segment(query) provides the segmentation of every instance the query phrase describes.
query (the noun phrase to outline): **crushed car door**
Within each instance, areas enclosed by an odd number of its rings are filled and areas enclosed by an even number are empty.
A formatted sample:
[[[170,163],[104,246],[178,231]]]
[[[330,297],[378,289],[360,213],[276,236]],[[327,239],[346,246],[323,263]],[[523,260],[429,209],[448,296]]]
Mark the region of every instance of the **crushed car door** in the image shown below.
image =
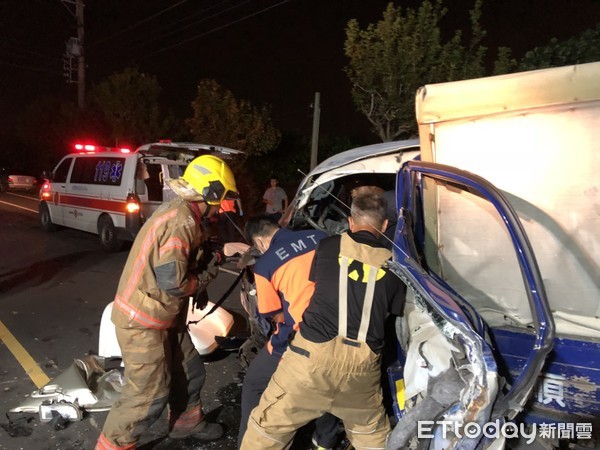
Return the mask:
[[[483,370],[490,375],[495,369],[503,377],[502,361],[487,333],[498,315],[510,316],[516,325],[532,336],[532,344],[519,375],[513,378],[505,377],[509,382],[505,387],[499,381],[496,398],[488,399],[489,405],[476,404],[474,395],[461,397],[463,412],[461,420],[483,421],[512,420],[522,410],[533,389],[546,357],[553,346],[554,324],[540,273],[531,246],[517,215],[503,194],[483,178],[455,168],[438,164],[412,161],[405,164],[398,173],[396,198],[400,207],[399,219],[394,238],[394,265],[399,276],[405,280],[417,298],[421,316],[428,315],[440,335],[446,337],[452,355],[461,353],[475,377],[466,384],[472,386]],[[409,354],[418,345],[417,359],[422,358],[426,365],[432,363],[422,356],[425,342],[416,335],[423,330],[423,320],[409,317],[403,333],[410,335],[406,340],[404,351]],[[414,358],[406,358],[404,372],[405,393],[420,391],[414,386],[420,373],[409,368]],[[503,274],[489,291],[480,289],[481,281],[499,273]],[[445,448],[465,448],[470,446],[455,437]],[[456,417],[456,404],[445,412],[445,417]],[[439,371],[428,371],[432,382],[441,375]],[[455,383],[457,379],[447,376],[447,383]],[[499,252],[490,257],[490,246]],[[487,255],[485,260],[478,259],[479,254]],[[491,354],[499,364],[489,360]],[[478,387],[486,387],[482,379]],[[464,373],[458,374],[465,381]]]

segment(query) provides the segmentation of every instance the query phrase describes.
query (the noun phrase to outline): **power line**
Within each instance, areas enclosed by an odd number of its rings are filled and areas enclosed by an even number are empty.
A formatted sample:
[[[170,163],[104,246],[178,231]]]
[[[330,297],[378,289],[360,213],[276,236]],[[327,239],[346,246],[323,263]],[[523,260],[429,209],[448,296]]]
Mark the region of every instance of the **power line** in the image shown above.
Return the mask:
[[[0,50],[8,51],[11,54],[17,57],[28,57],[21,54],[24,53],[34,57],[43,58],[49,61],[55,62],[60,61],[60,58],[50,56],[46,54],[41,53],[37,51],[27,49],[7,41],[4,41],[0,47]]]
[[[0,64],[14,67],[32,71],[48,73],[48,74],[55,75],[61,77],[63,76],[62,72],[58,71],[54,71],[47,68],[27,66],[22,65],[0,60]]]
[[[3,42],[4,46],[0,47],[0,58],[3,58],[2,64],[28,70],[56,74],[60,72],[59,67],[61,60],[60,58],[54,58],[26,49],[21,48],[8,42]]]
[[[175,8],[187,2],[187,0],[182,0],[177,3],[166,8],[152,15],[117,32],[111,35],[107,36],[92,44],[88,44],[88,47],[96,46],[113,38],[120,35],[125,33],[165,13],[170,10]]]
[[[2,35],[0,38],[2,45],[18,48],[23,51],[41,56],[46,56],[45,53],[54,53],[54,49],[50,50],[47,48],[38,46],[25,41],[8,36]]]
[[[157,30],[152,30],[145,35],[137,36],[134,42],[133,42],[127,47],[118,49],[123,52],[134,50],[141,45],[147,44],[171,35],[215,17],[250,2],[252,0],[246,0],[233,6],[217,12],[209,16],[180,27],[175,30],[160,34],[157,33]],[[231,0],[224,0],[217,4],[201,10],[185,18],[164,25],[158,29],[158,31],[170,28],[180,23],[188,21],[192,18],[230,1]],[[114,51],[108,50],[99,55],[100,59],[102,59],[102,55],[110,51],[111,53],[110,57],[114,57]]]
[[[198,20],[180,27],[176,29],[160,35],[155,35],[142,43],[147,44],[174,34],[191,27],[199,24],[213,18],[249,3],[252,0],[246,0],[242,2],[222,10]],[[170,25],[161,28],[164,29],[182,22],[188,21],[189,17],[176,22],[175,22]],[[213,9],[215,5],[198,12],[194,14],[194,16]],[[230,0],[225,0],[219,4],[225,3]]]
[[[162,52],[173,49],[185,44],[226,28],[232,25],[236,24],[282,5],[289,2],[291,0],[283,0],[268,7],[262,9],[253,13],[232,21],[221,26],[212,29],[206,32],[196,35],[172,45],[159,49],[155,51],[139,57],[138,59],[144,59]]]

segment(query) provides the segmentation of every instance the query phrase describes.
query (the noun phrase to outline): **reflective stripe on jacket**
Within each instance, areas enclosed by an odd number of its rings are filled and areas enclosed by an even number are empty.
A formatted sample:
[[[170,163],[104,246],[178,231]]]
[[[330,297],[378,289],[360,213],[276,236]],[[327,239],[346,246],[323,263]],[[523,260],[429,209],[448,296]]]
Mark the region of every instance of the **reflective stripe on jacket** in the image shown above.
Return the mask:
[[[117,327],[166,329],[172,326],[183,305],[187,306],[187,297],[195,293],[199,282],[191,272],[202,253],[202,243],[207,238],[200,224],[200,218],[195,212],[192,204],[178,198],[158,209],[142,227],[132,246],[119,283],[112,313],[112,321]]]

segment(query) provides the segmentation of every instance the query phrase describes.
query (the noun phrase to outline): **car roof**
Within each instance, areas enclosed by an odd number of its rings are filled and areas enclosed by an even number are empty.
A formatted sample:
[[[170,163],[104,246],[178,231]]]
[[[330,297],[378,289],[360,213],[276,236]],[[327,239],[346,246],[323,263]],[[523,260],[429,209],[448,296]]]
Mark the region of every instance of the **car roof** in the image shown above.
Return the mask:
[[[412,139],[410,140],[394,141],[375,144],[356,148],[339,153],[330,157],[319,164],[308,174],[308,179],[310,177],[359,160],[396,152],[400,150],[414,150],[419,148],[419,139]]]

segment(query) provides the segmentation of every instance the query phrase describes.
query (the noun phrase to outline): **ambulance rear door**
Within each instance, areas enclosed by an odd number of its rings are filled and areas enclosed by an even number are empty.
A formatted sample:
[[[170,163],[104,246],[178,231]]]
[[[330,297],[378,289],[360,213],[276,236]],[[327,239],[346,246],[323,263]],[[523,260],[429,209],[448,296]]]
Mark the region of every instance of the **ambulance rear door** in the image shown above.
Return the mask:
[[[178,178],[182,175],[188,163],[180,160],[172,160],[161,157],[142,157],[138,162],[135,189],[140,201],[141,214],[144,221],[148,219],[161,205],[175,198],[175,193],[168,187],[167,180]]]

